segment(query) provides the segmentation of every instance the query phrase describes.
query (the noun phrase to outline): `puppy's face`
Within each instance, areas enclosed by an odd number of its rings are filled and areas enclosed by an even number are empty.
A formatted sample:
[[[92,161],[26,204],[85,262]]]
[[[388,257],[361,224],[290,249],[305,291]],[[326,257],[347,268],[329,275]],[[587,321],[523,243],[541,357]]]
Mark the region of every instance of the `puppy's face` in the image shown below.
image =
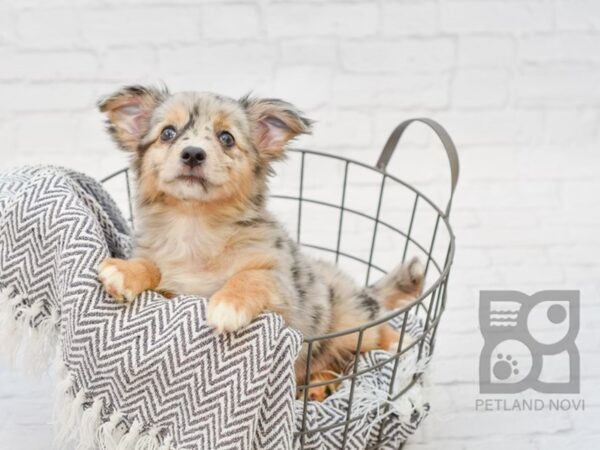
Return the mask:
[[[249,199],[261,190],[271,162],[282,157],[286,143],[298,134],[309,132],[309,123],[291,104],[271,99],[264,100],[244,98],[239,101],[209,93],[185,92],[171,95],[165,90],[134,86],[125,88],[100,101],[100,109],[108,115],[109,130],[119,145],[125,150],[131,152],[138,173],[140,193],[147,202],[164,196],[182,201],[194,201],[207,203]]]

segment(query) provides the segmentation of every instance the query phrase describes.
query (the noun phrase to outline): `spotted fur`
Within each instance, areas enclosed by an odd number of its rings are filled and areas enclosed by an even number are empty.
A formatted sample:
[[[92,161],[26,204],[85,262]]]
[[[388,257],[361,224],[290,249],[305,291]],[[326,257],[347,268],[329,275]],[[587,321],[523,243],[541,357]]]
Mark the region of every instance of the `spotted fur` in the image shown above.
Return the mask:
[[[123,301],[131,300],[143,290],[152,289],[168,293],[195,294],[209,298],[207,321],[217,332],[234,331],[246,325],[262,312],[273,311],[282,315],[288,325],[308,336],[337,332],[363,324],[419,295],[423,285],[423,267],[417,260],[400,266],[372,286],[362,288],[332,264],[315,260],[302,253],[283,227],[266,209],[267,179],[272,170],[271,163],[284,157],[286,144],[297,135],[310,132],[311,123],[294,106],[281,100],[244,97],[240,101],[208,93],[188,92],[171,94],[165,89],[133,86],[124,88],[101,101],[98,107],[107,115],[109,131],[119,146],[130,154],[136,178],[136,242],[134,258],[130,260],[107,259],[100,267],[100,277],[113,296]],[[340,369],[356,347],[358,335],[354,333],[314,344],[311,373]],[[389,346],[395,335],[383,325],[367,329],[362,340],[361,351]],[[199,166],[189,167],[182,162],[182,153],[189,147],[204,149],[207,158]],[[307,354],[305,348],[297,363],[298,382],[303,381]],[[227,148],[219,141],[222,132],[231,133],[236,143]],[[175,136],[165,142],[162,131],[169,126],[174,128]]]

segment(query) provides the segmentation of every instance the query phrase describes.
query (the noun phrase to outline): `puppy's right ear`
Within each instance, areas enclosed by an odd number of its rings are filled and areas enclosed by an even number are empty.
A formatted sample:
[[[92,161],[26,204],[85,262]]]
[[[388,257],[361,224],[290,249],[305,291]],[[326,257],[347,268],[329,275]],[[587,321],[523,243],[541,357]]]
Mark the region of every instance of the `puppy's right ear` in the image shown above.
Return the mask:
[[[99,110],[107,115],[108,131],[120,147],[127,151],[135,151],[138,147],[140,140],[148,130],[151,116],[155,108],[167,98],[169,94],[166,88],[159,89],[151,87],[137,86],[127,86],[107,97],[100,100],[98,104]]]

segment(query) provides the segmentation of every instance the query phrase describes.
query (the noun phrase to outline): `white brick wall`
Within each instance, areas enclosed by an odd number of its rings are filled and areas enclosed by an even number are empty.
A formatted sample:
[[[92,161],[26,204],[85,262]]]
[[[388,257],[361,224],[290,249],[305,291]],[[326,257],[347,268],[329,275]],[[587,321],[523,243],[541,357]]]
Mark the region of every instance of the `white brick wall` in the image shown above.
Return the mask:
[[[2,166],[37,163],[64,164],[100,177],[126,164],[105,135],[100,115],[94,110],[95,99],[124,83],[164,80],[173,90],[200,89],[238,96],[251,90],[262,95],[281,96],[295,102],[317,121],[314,135],[301,143],[373,163],[392,126],[407,117],[422,115],[434,117],[447,126],[459,148],[463,168],[452,215],[458,246],[446,317],[440,330],[432,381],[433,412],[408,449],[497,449],[596,448],[600,433],[600,396],[597,389],[600,372],[600,305],[600,208],[600,2],[593,0],[550,0],[278,1],[260,0],[203,1],[181,0],[8,0],[0,2],[0,160]],[[473,411],[477,388],[477,359],[482,341],[477,326],[477,296],[480,289],[509,288],[532,292],[548,288],[573,288],[582,290],[582,328],[577,342],[582,353],[582,395],[586,401],[586,413],[485,413]],[[48,448],[48,385],[19,380],[0,370],[0,449],[39,450]],[[392,160],[391,169],[443,202],[449,180],[444,156],[428,134],[417,128],[407,136],[405,148]]]

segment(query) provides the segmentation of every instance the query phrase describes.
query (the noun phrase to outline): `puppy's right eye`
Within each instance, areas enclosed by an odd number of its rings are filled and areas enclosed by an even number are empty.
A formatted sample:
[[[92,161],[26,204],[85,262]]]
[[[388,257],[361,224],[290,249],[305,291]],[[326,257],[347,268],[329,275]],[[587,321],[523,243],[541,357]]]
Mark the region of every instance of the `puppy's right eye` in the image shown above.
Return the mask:
[[[160,139],[165,142],[170,141],[175,138],[176,134],[176,129],[172,126],[166,126],[162,131],[160,135]]]

